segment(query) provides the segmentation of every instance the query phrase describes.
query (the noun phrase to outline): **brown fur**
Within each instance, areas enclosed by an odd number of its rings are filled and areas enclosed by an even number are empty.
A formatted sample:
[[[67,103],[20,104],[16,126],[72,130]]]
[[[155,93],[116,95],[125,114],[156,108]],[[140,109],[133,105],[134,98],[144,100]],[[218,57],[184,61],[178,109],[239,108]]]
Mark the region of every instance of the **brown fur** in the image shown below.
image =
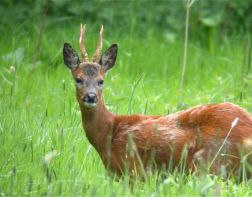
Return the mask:
[[[219,155],[218,160],[212,165],[210,170],[214,173],[218,173],[221,165],[225,166],[232,172],[238,168],[241,159],[240,148],[248,151],[244,145],[244,140],[248,139],[252,139],[252,118],[247,112],[234,104],[228,103],[205,105],[200,106],[166,116],[122,115],[115,115],[108,111],[101,99],[94,109],[87,109],[80,104],[83,125],[88,139],[98,152],[105,166],[120,176],[127,167],[131,173],[136,170],[137,174],[143,174],[142,170],[147,171],[148,167],[160,169],[169,165],[173,168],[179,165],[182,153],[185,148],[187,149],[186,170],[197,170],[200,165],[210,163],[222,144],[235,118],[239,118],[238,124],[232,130],[227,143],[224,147],[222,153],[226,153],[227,157]]]

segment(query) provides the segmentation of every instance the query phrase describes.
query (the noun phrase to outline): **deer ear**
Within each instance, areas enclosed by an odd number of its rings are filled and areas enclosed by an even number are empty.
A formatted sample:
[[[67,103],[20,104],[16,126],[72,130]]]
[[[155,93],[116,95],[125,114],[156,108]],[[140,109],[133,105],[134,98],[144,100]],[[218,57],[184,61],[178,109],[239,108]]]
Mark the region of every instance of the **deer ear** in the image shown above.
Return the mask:
[[[63,52],[64,64],[71,69],[73,69],[77,67],[80,63],[80,62],[77,52],[72,48],[70,44],[66,43],[65,43],[63,48]]]
[[[99,63],[104,70],[106,71],[110,69],[114,66],[116,60],[118,48],[117,44],[112,44],[104,53],[101,58],[99,62]]]

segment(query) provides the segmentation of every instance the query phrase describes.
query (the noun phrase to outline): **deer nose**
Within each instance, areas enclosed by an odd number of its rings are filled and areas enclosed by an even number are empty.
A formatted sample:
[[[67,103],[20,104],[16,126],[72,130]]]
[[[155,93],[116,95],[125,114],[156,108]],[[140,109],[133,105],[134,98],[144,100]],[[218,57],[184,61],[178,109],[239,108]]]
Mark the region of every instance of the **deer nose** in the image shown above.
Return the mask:
[[[96,103],[97,101],[97,97],[95,93],[89,93],[84,97],[83,101],[86,103]]]

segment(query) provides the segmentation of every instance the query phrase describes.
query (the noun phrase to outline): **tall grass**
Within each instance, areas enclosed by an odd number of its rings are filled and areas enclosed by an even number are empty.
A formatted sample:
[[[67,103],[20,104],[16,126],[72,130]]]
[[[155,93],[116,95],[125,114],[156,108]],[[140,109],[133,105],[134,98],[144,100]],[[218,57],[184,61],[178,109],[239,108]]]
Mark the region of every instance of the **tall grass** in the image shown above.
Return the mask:
[[[41,48],[41,54],[35,72],[31,72],[37,30],[37,26],[30,26],[27,31],[20,27],[12,32],[6,30],[2,36],[0,51],[0,140],[1,147],[0,166],[0,196],[23,195],[65,195],[120,196],[124,195],[147,196],[190,196],[194,195],[252,196],[252,186],[250,181],[238,184],[233,180],[223,181],[219,177],[207,175],[203,177],[190,175],[186,176],[177,172],[166,174],[165,179],[154,173],[146,182],[136,181],[132,191],[129,185],[127,176],[119,181],[110,178],[96,152],[86,139],[81,124],[80,114],[75,97],[74,84],[68,70],[63,64],[61,51],[64,42],[70,42],[78,51],[78,38],[79,22],[70,25],[65,22],[57,23],[52,21],[46,28]],[[137,29],[109,29],[105,29],[104,49],[114,42],[119,43],[119,54],[115,68],[109,72],[105,81],[104,97],[109,109],[115,113],[125,114],[130,113],[163,114],[177,112],[179,101],[179,80],[183,47],[183,40],[172,42],[167,41],[154,29],[148,29],[145,35],[138,36]],[[188,107],[204,103],[215,103],[229,101],[239,104],[250,112],[252,111],[251,94],[251,81],[246,81],[248,87],[243,89],[243,46],[240,44],[243,40],[242,36],[235,36],[219,41],[212,41],[213,50],[209,51],[207,47],[196,41],[191,41],[188,46],[190,51],[188,61],[184,90],[184,101]],[[91,25],[87,25],[87,49],[90,54],[95,48],[99,28]],[[243,100],[238,99],[242,88],[243,94]]]

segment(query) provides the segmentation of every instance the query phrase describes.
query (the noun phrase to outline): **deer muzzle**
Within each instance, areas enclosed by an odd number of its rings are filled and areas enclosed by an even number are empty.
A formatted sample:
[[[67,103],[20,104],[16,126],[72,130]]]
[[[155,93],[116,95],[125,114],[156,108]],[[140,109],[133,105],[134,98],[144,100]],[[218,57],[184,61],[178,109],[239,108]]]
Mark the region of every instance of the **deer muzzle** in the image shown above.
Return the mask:
[[[86,107],[91,108],[96,106],[98,99],[96,94],[94,93],[88,93],[84,96],[83,100],[85,108]]]

